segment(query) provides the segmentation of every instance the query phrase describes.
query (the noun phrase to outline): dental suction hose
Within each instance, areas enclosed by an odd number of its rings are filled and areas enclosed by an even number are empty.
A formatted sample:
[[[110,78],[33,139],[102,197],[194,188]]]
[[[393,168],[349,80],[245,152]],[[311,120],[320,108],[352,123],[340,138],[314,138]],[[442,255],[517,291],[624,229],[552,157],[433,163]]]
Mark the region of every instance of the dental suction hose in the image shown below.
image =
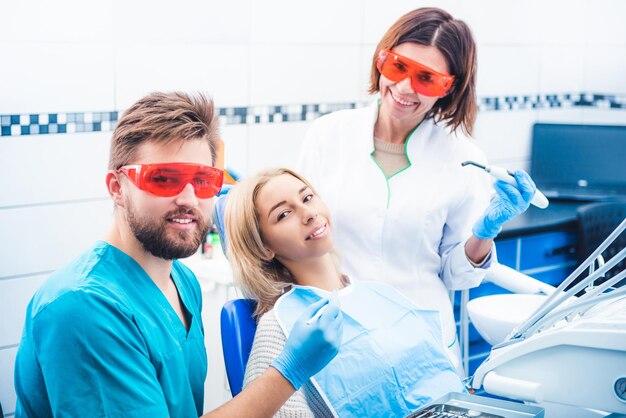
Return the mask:
[[[477,163],[473,161],[466,161],[461,164],[462,166],[471,165],[475,166],[482,169],[486,172],[490,174],[495,178],[502,181],[517,187],[517,183],[512,173],[505,169],[501,167],[493,166],[487,166]],[[537,189],[530,203],[535,206],[541,209],[545,208],[549,205],[549,201],[543,193]]]

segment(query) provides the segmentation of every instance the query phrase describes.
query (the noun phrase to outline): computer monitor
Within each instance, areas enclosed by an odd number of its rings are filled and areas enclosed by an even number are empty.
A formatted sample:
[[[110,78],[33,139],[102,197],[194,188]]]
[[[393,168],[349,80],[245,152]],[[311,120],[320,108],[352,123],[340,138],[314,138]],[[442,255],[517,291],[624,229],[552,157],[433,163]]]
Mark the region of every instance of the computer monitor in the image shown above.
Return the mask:
[[[626,126],[582,125],[536,123],[533,128],[531,162],[531,175],[537,185],[548,197],[570,199],[601,200],[626,199]]]

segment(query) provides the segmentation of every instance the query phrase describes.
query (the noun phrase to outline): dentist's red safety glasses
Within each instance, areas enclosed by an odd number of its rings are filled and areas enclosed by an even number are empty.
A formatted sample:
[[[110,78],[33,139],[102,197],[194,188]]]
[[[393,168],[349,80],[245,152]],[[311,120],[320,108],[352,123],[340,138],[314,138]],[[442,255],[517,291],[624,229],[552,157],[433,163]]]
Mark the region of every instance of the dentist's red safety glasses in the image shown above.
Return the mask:
[[[418,93],[431,97],[440,97],[445,95],[450,90],[455,76],[438,72],[424,65],[389,50],[383,50],[380,57],[377,62],[377,67],[381,74],[393,82],[399,82],[410,76],[412,89]]]

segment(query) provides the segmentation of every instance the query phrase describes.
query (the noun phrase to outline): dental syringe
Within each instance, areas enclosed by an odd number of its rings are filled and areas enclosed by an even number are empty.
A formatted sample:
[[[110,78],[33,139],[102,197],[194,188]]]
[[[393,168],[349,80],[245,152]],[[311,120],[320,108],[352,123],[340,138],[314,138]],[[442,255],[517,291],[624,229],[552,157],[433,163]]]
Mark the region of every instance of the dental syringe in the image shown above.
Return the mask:
[[[515,179],[513,174],[507,170],[501,167],[493,166],[486,166],[473,161],[466,161],[460,164],[463,166],[472,165],[482,169],[491,175],[498,180],[500,180],[517,187],[517,183]],[[530,203],[539,208],[542,209],[546,208],[549,204],[549,202],[545,195],[537,189]]]

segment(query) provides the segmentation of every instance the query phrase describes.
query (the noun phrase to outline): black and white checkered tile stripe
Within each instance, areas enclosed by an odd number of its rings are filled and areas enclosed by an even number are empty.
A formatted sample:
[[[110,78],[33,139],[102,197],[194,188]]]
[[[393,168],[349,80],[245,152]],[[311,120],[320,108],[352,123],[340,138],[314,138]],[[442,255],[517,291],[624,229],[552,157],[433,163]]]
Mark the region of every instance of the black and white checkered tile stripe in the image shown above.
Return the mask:
[[[17,136],[64,133],[112,131],[119,117],[117,110],[107,112],[90,112],[0,115],[1,136]],[[587,107],[603,109],[626,109],[626,95],[617,95],[578,93],[577,94],[527,95],[488,97],[481,97],[478,101],[479,111],[509,111],[533,109]],[[232,107],[219,109],[219,117],[221,125],[259,124],[310,121],[324,114],[344,109],[351,109],[364,106],[368,102],[350,102],[342,103],[304,104],[269,106]]]
[[[220,123],[228,125],[243,124],[280,123],[285,122],[308,121],[312,120],[324,114],[344,109],[351,109],[367,104],[353,102],[351,103],[313,104],[304,104],[273,106],[259,106],[228,108],[220,108],[219,113]]]
[[[64,133],[85,132],[112,131],[118,119],[118,111],[110,112],[87,112],[65,113],[0,115],[0,122],[1,136],[15,136]]]
[[[564,94],[530,95],[505,96],[493,97],[485,97],[479,98],[479,111],[518,110],[552,108],[588,107],[602,109],[626,109],[626,95],[615,95],[584,93],[578,94]]]

